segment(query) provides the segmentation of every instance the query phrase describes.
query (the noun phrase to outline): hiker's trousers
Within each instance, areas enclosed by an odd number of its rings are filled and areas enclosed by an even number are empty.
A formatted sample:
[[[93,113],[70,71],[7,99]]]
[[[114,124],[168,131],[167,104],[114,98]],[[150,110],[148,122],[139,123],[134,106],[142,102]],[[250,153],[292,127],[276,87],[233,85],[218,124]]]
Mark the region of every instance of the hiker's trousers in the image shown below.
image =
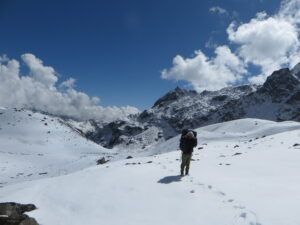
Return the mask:
[[[181,174],[183,174],[184,173],[184,169],[185,169],[185,174],[188,174],[189,172],[190,163],[192,155],[193,154],[186,154],[182,153],[182,157],[181,168]]]

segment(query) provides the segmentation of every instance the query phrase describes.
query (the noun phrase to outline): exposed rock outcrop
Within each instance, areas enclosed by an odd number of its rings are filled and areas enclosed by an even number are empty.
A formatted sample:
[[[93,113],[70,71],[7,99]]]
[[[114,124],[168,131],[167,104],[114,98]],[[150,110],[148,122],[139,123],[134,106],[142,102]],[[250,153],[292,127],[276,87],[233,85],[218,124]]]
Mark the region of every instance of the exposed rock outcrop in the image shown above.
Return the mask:
[[[27,215],[23,213],[28,212],[37,209],[35,205],[31,204],[22,204],[11,202],[7,202],[3,203],[0,203],[0,224],[3,225],[38,225],[37,221],[33,218],[32,218]]]

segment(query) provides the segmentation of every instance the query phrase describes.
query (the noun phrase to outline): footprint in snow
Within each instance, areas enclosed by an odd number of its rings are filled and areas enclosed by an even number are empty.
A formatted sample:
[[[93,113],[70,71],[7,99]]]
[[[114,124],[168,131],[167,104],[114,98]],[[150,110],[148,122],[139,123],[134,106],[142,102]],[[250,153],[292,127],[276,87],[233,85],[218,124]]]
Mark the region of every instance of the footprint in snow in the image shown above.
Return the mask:
[[[238,222],[234,224],[239,225],[245,224],[250,225],[263,225],[257,221],[257,217],[256,214],[250,211],[247,212],[243,211],[237,216],[236,221]]]
[[[215,192],[219,195],[223,196],[227,196],[226,195],[225,193],[221,191],[220,191]]]
[[[233,223],[236,225],[262,225],[256,220],[258,220],[256,214],[249,210],[247,210],[245,206],[234,204],[236,205],[230,206],[239,211],[236,216],[237,223]],[[215,190],[212,185],[203,186],[206,185],[200,182],[197,182],[193,184],[208,188],[213,193],[217,195],[221,198],[225,200],[221,201],[228,204],[234,202],[234,199],[230,199],[226,200],[224,198],[226,195],[227,194],[221,191]],[[193,176],[189,176],[189,178],[187,181],[193,182],[194,181],[194,177]],[[195,190],[190,190],[190,193],[195,193]],[[165,169],[167,169],[167,167],[165,165],[161,166]],[[224,165],[232,165],[228,163]]]
[[[247,213],[246,212],[242,212],[240,215],[240,217],[246,219],[247,215]]]
[[[256,220],[258,220],[256,214],[253,212],[249,210],[247,210],[245,206],[234,204],[236,205],[230,206],[232,207],[237,210],[238,210],[236,217],[236,223],[233,224],[237,225],[262,225]],[[224,198],[226,195],[227,194],[221,191],[215,190],[214,189],[212,185],[207,185],[207,188],[212,191],[212,193],[216,194],[221,197],[219,198]],[[229,199],[225,200],[225,198],[222,202],[226,204],[232,203],[236,200],[232,199]],[[196,182],[195,184],[203,187],[204,184],[200,182]],[[190,181],[192,182],[193,177],[191,177]],[[194,193],[193,190],[191,190],[190,193]]]
[[[228,199],[221,202],[224,202],[222,203],[228,204],[233,202],[235,200],[233,199]]]
[[[240,205],[234,205],[233,208],[238,209],[245,209],[245,207]]]

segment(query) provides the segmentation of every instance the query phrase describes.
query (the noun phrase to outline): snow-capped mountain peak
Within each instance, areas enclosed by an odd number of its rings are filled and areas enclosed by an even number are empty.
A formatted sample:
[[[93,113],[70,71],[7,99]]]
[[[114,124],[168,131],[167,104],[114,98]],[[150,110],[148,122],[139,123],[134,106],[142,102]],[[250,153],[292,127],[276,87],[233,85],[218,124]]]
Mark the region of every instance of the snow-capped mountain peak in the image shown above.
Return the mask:
[[[281,69],[272,73],[263,85],[244,85],[233,87],[229,87],[216,91],[204,91],[200,93],[193,91],[182,89],[178,87],[172,90],[156,101],[153,106],[128,121],[120,121],[110,123],[96,129],[95,132],[89,132],[88,135],[94,141],[108,148],[112,148],[117,146],[123,149],[128,147],[133,148],[146,148],[155,143],[166,140],[180,133],[182,129],[192,129],[219,122],[249,117],[265,119],[277,121],[288,120],[300,121],[300,116],[298,104],[300,101],[300,81],[298,77],[300,64],[297,64],[293,70],[285,69]]]

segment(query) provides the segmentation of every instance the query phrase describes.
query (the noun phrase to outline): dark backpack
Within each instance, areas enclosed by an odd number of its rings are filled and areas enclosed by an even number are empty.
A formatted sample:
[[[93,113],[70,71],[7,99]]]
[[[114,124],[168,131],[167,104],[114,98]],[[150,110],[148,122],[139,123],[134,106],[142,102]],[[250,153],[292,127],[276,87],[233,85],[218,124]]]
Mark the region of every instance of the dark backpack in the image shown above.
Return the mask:
[[[192,131],[196,139],[197,136],[197,132],[192,130],[187,129],[183,129],[181,133],[181,137],[185,136],[188,132]]]
[[[186,150],[184,148],[184,144],[183,139],[186,134],[191,131],[193,132],[195,138],[197,138],[197,132],[192,130],[187,129],[183,129],[181,135],[179,147],[181,151],[182,151]]]

